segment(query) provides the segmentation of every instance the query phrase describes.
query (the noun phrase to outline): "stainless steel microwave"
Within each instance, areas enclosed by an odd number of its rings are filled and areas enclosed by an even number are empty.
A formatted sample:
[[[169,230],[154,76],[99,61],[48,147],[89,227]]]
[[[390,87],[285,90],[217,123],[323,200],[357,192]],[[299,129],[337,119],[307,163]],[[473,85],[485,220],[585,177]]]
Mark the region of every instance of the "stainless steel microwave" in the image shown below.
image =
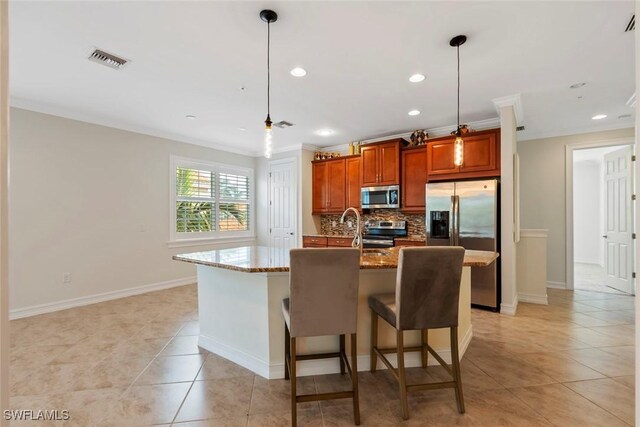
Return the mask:
[[[365,187],[361,188],[361,209],[382,208],[400,208],[399,185],[390,185],[392,186],[387,186]]]

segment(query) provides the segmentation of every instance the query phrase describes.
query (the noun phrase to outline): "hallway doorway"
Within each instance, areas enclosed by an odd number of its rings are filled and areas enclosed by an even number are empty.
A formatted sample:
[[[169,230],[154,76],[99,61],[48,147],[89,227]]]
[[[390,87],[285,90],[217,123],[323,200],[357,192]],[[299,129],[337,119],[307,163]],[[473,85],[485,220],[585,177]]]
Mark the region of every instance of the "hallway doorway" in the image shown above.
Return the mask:
[[[632,195],[634,191],[632,159],[633,145],[618,146],[611,146],[573,150],[573,251],[574,289],[623,294],[634,294],[634,220]]]

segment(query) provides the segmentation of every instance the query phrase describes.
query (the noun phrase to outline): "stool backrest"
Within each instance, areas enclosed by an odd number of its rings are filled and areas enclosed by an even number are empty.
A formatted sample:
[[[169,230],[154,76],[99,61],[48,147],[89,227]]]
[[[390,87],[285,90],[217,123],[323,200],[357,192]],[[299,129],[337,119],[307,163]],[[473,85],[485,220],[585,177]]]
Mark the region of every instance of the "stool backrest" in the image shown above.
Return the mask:
[[[396,287],[396,327],[401,330],[410,330],[436,328],[458,326],[458,320],[460,285],[465,249],[461,247],[415,247],[401,249],[399,254]]]
[[[360,259],[360,250],[351,248],[308,248],[304,249],[291,249],[290,254],[290,304],[289,308],[290,324],[290,333],[292,337],[351,334],[356,332],[356,328]]]

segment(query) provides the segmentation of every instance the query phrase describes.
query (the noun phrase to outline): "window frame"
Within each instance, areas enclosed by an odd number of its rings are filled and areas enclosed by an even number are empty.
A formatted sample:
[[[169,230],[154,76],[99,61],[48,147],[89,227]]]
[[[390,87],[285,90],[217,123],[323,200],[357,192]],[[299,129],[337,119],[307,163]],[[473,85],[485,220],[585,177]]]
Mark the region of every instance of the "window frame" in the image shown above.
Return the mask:
[[[213,243],[232,242],[255,239],[255,194],[254,169],[250,168],[171,155],[170,160],[170,194],[169,219],[170,237],[169,246],[174,247]],[[215,174],[215,193],[214,200],[215,206],[216,230],[209,232],[177,232],[177,217],[176,206],[178,199],[176,192],[176,172],[178,167],[208,171]],[[238,231],[219,231],[220,221],[219,210],[221,201],[227,200],[222,198],[219,190],[220,186],[219,173],[223,173],[248,176],[249,182],[249,197],[247,201],[249,213],[249,219],[248,230]]]

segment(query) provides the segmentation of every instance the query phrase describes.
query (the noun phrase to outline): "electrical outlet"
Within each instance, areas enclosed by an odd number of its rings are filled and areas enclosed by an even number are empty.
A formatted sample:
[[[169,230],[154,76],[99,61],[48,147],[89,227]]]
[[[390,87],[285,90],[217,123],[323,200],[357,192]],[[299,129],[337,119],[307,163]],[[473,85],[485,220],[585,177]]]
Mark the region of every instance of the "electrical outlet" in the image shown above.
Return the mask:
[[[349,220],[347,223],[347,225],[349,228],[353,228],[353,221]]]
[[[63,273],[63,282],[64,284],[68,284],[72,282],[72,276],[70,272],[67,272]]]
[[[337,225],[337,221],[333,220],[332,223],[332,227],[336,227]]]

